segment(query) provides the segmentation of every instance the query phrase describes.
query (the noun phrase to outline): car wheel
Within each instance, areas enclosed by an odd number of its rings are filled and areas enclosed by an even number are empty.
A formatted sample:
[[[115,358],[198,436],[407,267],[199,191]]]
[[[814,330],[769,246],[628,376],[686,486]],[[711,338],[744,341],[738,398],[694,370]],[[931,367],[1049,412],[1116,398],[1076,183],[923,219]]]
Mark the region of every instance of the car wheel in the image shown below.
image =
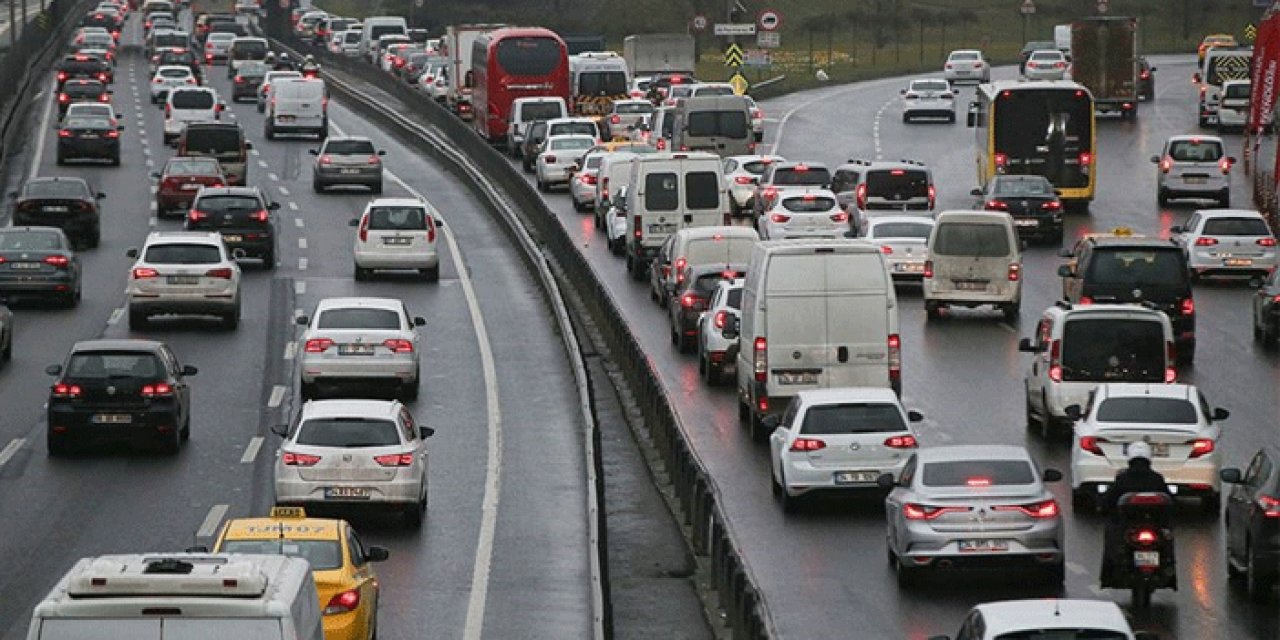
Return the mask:
[[[61,166],[66,163],[65,155],[60,151],[56,153],[55,161],[56,165]]]
[[[428,282],[438,282],[439,278],[439,265],[437,264],[436,266],[425,268],[419,270],[421,277]]]
[[[191,435],[190,414],[188,413],[184,420],[183,424],[181,428],[180,433],[181,440],[185,442],[189,440]]]
[[[548,192],[548,188],[546,183],[539,176],[536,180],[536,187],[538,191],[544,193]]]
[[[760,443],[765,441],[768,437],[768,433],[763,423],[763,417],[759,415],[754,411],[749,411],[749,435],[754,442]]]
[[[101,234],[100,229],[95,229],[88,238],[86,244],[86,248],[96,248],[100,246],[101,240]]]
[[[1269,598],[1272,586],[1276,583],[1276,575],[1275,570],[1269,567],[1256,556],[1250,544],[1246,549],[1247,565],[1245,579],[1246,589],[1250,599],[1255,602],[1262,602]]]
[[[260,102],[256,105],[256,109],[258,113],[264,113],[265,111],[265,104],[261,102]]]
[[[1025,423],[1027,430],[1035,427],[1038,423],[1034,413],[1029,394],[1027,394],[1024,399],[1024,405]]]
[[[1011,304],[1004,305],[1001,310],[1005,322],[1011,324],[1017,324],[1020,318],[1020,303],[1009,303]]]
[[[898,586],[901,588],[909,588],[914,586],[918,582],[920,569],[916,567],[910,567],[900,558],[895,556],[894,565]]]
[[[686,354],[694,352],[696,345],[693,338],[677,331],[678,337],[677,349],[679,353]]]
[[[119,155],[117,155],[110,159],[110,166],[117,167],[121,166],[121,161]]]
[[[404,510],[403,515],[405,525],[412,529],[419,529],[422,525],[425,517],[427,500],[424,496],[420,501],[415,503]]]
[[[1164,207],[1168,205],[1169,201],[1169,195],[1167,190],[1163,188],[1159,188],[1157,195],[1157,201],[1159,206]]]
[[[1051,586],[1058,587],[1064,583],[1066,571],[1065,562],[1058,562],[1048,567],[1046,578],[1046,584]]]
[[[956,122],[956,114],[953,112],[948,115],[948,123],[953,124]]]
[[[147,314],[139,308],[130,306],[128,312],[128,323],[130,330],[145,330],[149,325],[149,320]]]
[[[372,195],[380,195],[383,191],[383,185],[380,180],[378,183],[371,185],[370,190]]]
[[[370,278],[371,271],[370,269],[359,267],[358,265],[354,267],[354,271],[353,276],[356,281],[364,281]]]
[[[1093,513],[1096,508],[1096,502],[1092,494],[1091,495],[1085,487],[1072,489],[1072,506],[1074,511],[1078,514],[1084,514]]]
[[[325,189],[325,185],[318,180],[313,179],[312,187],[314,192],[319,194],[324,193]]]
[[[927,321],[935,321],[941,319],[941,305],[936,302],[927,302],[925,304],[926,317]]]
[[[1217,200],[1218,203],[1221,208],[1228,208],[1230,205],[1230,195],[1229,190],[1224,189],[1218,197]]]
[[[313,382],[309,383],[303,380],[300,384],[300,395],[302,400],[309,400],[318,397],[317,388],[317,384]]]
[[[420,380],[416,378],[411,382],[401,383],[399,391],[400,399],[407,401],[413,401],[418,399],[420,390]]]
[[[269,119],[268,122],[264,127],[264,137],[268,140],[275,140],[275,134],[274,129],[271,125]]]
[[[180,429],[176,429],[163,436],[158,444],[158,448],[161,453],[168,455],[177,455],[181,448],[181,438]]]
[[[1213,493],[1206,495],[1201,498],[1201,503],[1202,511],[1207,514],[1216,516],[1221,510],[1221,495],[1218,491]]]
[[[908,114],[904,113],[903,115],[902,113],[902,121],[905,125],[905,123],[909,123],[911,122],[911,118]]]
[[[70,447],[63,437],[55,436],[53,433],[49,432],[46,439],[48,454],[51,457],[61,457],[70,453]]]
[[[270,250],[262,255],[262,265],[265,270],[274,270],[276,267],[275,250]]]
[[[770,477],[771,493],[775,499],[780,499],[784,491],[782,486],[772,472],[770,470]]]
[[[1047,441],[1053,434],[1054,428],[1054,421],[1047,402],[1047,395],[1042,392],[1041,412],[1040,419],[1040,434],[1042,438]]]
[[[230,331],[237,330],[241,313],[241,307],[238,301],[234,309],[223,314],[221,322],[223,329]]]
[[[13,348],[12,341],[12,334],[11,332],[5,335],[5,341],[1,350],[0,348],[0,361],[6,362],[11,361]]]

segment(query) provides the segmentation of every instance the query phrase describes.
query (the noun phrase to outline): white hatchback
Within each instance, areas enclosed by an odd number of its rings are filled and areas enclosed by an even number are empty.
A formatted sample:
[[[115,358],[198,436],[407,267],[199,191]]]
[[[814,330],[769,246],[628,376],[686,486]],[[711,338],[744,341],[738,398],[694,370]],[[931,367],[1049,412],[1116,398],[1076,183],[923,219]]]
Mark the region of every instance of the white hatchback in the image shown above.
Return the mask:
[[[355,280],[366,280],[374,270],[392,269],[397,270],[416,270],[428,280],[435,281],[439,279],[439,256],[437,248],[438,227],[443,225],[432,206],[424,201],[411,198],[379,198],[369,202],[360,216],[350,222],[357,229],[353,247]]]
[[[1195,278],[1206,276],[1244,276],[1262,281],[1277,267],[1276,239],[1262,214],[1254,210],[1232,209],[1196,210],[1185,224],[1171,227],[1174,238],[1185,250],[1191,275]]]
[[[895,282],[906,281],[922,282],[926,262],[929,257],[927,243],[934,226],[934,220],[928,216],[882,215],[868,218],[865,224],[862,239],[880,245],[891,275]]]
[[[720,281],[711,297],[706,311],[700,318],[698,328],[699,333],[698,344],[699,371],[709,386],[728,383],[734,378],[726,376],[726,368],[731,370],[737,354],[731,351],[739,345],[736,329],[745,279],[738,279]]]
[[[156,71],[151,81],[150,88],[150,99],[152,104],[156,104],[166,99],[171,90],[181,87],[194,87],[199,84],[190,68],[182,65],[162,65]]]
[[[319,302],[312,316],[299,316],[296,322],[305,328],[299,342],[301,394],[304,399],[315,397],[323,386],[360,383],[375,385],[381,390],[389,386],[403,399],[412,400],[418,397],[420,354],[417,328],[426,325],[423,318],[410,316],[403,302],[395,298],[352,297],[348,298],[326,298]]]
[[[129,327],[132,331],[146,328],[152,315],[166,314],[217,315],[225,328],[234,329],[238,326],[241,304],[239,293],[241,270],[227,249],[220,232],[204,232],[166,231],[149,233],[142,250],[129,249],[127,255],[135,259],[126,288]]]
[[[1172,198],[1192,198],[1215,199],[1219,207],[1226,208],[1230,203],[1230,171],[1236,158],[1227,156],[1222,139],[1214,136],[1180,135],[1167,139],[1161,154],[1150,157],[1152,162],[1157,164],[1157,201],[1160,206],[1166,206]]]
[[[273,430],[285,438],[275,458],[274,473],[275,500],[277,504],[354,510],[376,508],[402,513],[407,525],[415,528],[421,526],[428,500],[428,452],[425,440],[435,432],[431,428],[418,425],[409,410],[398,401],[358,400],[343,399],[306,402],[296,425],[280,425]]]
[[[169,144],[180,136],[188,123],[195,122],[206,122],[219,120],[221,112],[226,106],[219,101],[217,91],[208,87],[185,87],[172,89],[165,100],[163,129],[164,143]]]
[[[564,135],[549,137],[545,140],[536,159],[535,170],[537,186],[540,191],[549,191],[552,186],[569,184],[574,165],[578,164],[587,151],[596,145],[596,139],[586,135]]]
[[[842,238],[850,231],[849,215],[840,205],[834,193],[827,189],[809,188],[789,188],[770,201],[771,206],[758,218],[757,227],[762,240],[773,240],[795,238]]]

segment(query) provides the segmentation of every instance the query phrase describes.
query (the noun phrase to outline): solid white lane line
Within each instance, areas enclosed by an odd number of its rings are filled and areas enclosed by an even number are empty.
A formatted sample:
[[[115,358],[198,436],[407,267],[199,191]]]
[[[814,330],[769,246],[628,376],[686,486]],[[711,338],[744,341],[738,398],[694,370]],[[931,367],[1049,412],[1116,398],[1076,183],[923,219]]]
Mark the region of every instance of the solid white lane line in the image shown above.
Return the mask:
[[[295,295],[300,296],[305,295],[307,289],[307,285],[305,280],[295,280]]]
[[[281,385],[274,385],[268,401],[268,407],[273,409],[279,407],[287,390],[285,386]]]
[[[304,257],[300,257],[298,260],[298,270],[306,270],[308,267],[308,259]],[[302,283],[303,289],[305,289],[305,285],[306,284]]]
[[[196,533],[197,538],[205,538],[212,537],[215,533],[217,528],[229,509],[229,505],[225,504],[217,504],[212,507],[203,521]]]
[[[264,439],[262,436],[254,436],[250,441],[241,459],[241,463],[247,464],[254,462],[258,453],[262,446]]]
[[[125,307],[121,307],[113,310],[107,321],[107,326],[113,326],[119,323],[125,313]]]
[[[295,359],[296,351],[296,343],[291,341],[286,344],[286,346],[284,350],[283,359],[287,361]]]
[[[297,243],[298,241],[298,249],[308,249],[308,242],[306,238],[298,238]]]
[[[50,120],[53,102],[52,100],[46,100],[45,108],[41,120],[40,130],[36,136],[36,146],[29,172],[28,178],[34,178],[37,176],[44,152],[48,132],[50,127]]]
[[[0,450],[0,468],[3,468],[6,463],[16,455],[16,454],[27,441],[23,438],[15,438],[2,450]]]

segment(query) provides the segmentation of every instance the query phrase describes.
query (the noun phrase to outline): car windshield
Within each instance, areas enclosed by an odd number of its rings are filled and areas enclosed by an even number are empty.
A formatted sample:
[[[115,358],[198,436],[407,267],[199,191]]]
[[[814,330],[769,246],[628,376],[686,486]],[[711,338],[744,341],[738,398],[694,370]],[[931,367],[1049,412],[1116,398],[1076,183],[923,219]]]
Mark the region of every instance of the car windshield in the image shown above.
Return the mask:
[[[170,102],[174,109],[198,109],[202,110],[213,109],[215,102],[214,97],[211,92],[203,91],[176,91],[171,95]]]
[[[304,421],[299,428],[295,443],[301,445],[339,447],[380,447],[401,445],[400,434],[395,421],[355,417],[342,417],[340,418],[314,418]]]
[[[1205,221],[1203,229],[1203,235],[1222,236],[1269,236],[1270,232],[1266,224],[1263,220],[1255,218],[1213,218]]]
[[[965,486],[980,487],[1004,485],[1025,485],[1035,483],[1035,477],[1032,466],[1026,460],[968,460],[964,461],[928,462],[923,465],[922,485],[934,487],[954,487]]]
[[[936,229],[932,252],[938,255],[968,256],[977,257],[1001,257],[1010,255],[1009,233],[1005,224],[990,224],[971,222],[948,222],[939,225]]]
[[[831,179],[830,173],[825,167],[797,167],[790,168],[779,168],[774,171],[772,178],[772,184],[782,186],[800,185],[807,186],[823,186],[830,183]]]
[[[22,196],[29,199],[38,198],[85,198],[90,194],[84,184],[78,181],[70,180],[39,180],[26,183]]]
[[[209,159],[187,158],[176,158],[169,161],[165,169],[165,175],[204,176],[220,176],[221,172],[218,163]]]
[[[39,251],[57,250],[63,248],[61,240],[58,234],[45,231],[26,231],[0,230],[0,251],[20,251],[24,250]]]
[[[271,539],[267,540],[224,540],[218,551],[224,553],[236,553],[278,555],[305,558],[314,570],[328,570],[337,569],[342,566],[342,558],[341,547],[337,541],[323,540]]]
[[[887,403],[867,403],[855,402],[837,404],[812,406],[806,411],[799,433],[814,435],[835,435],[906,431],[907,427],[897,406]]]
[[[75,379],[106,379],[115,377],[156,379],[164,376],[164,369],[159,360],[153,353],[106,352],[92,352],[73,354],[66,368],[66,376]]]
[[[1063,331],[1061,354],[1062,377],[1064,381],[1095,381],[1160,382],[1164,381],[1166,349],[1163,323],[1150,320],[1132,320],[1112,318],[1076,318],[1068,321]]]
[[[1153,423],[1176,424],[1197,424],[1199,420],[1195,404],[1185,399],[1156,397],[1121,397],[1105,399],[1098,408],[1094,419],[1099,422],[1116,423]]]
[[[1051,183],[1042,178],[1030,177],[1001,177],[995,179],[995,185],[993,191],[994,195],[1018,197],[1029,196],[1050,196],[1055,194]]]
[[[147,263],[156,264],[217,264],[222,262],[222,254],[217,246],[202,244],[166,243],[168,244],[158,244],[147,247],[144,258]]]
[[[834,198],[825,196],[818,196],[806,195],[802,197],[794,197],[786,198],[782,201],[783,207],[789,211],[799,213],[827,212],[836,206],[836,202]]]
[[[877,239],[900,238],[911,238],[927,240],[933,228],[933,224],[912,222],[885,222],[872,225],[869,236]]]
[[[632,102],[630,103],[615,103],[614,108],[614,112],[620,114],[647,114],[653,112],[654,106],[648,102]]]
[[[323,311],[317,323],[317,329],[363,329],[386,330],[399,330],[401,326],[399,313],[393,310],[376,308],[337,308]]]
[[[324,147],[324,154],[345,155],[362,155],[369,156],[375,154],[375,148],[371,141],[367,140],[330,140]]]
[[[1086,278],[1091,283],[1100,285],[1167,286],[1180,287],[1186,282],[1187,270],[1185,258],[1181,250],[1175,246],[1166,249],[1122,248],[1107,251],[1095,249]]]
[[[916,81],[911,84],[910,90],[918,92],[945,92],[950,90],[949,84],[943,80],[931,80],[929,81]]]
[[[1174,161],[1183,162],[1217,162],[1223,155],[1221,142],[1215,141],[1208,141],[1193,139],[1175,141],[1170,144],[1169,155]]]
[[[371,209],[369,215],[368,230],[427,230],[427,216],[425,210],[418,206],[379,206]]]
[[[1003,633],[995,636],[995,640],[1125,640],[1130,636],[1121,632],[1104,629],[1078,628],[1067,629],[1053,628],[1055,629],[1041,629],[1025,630]]]

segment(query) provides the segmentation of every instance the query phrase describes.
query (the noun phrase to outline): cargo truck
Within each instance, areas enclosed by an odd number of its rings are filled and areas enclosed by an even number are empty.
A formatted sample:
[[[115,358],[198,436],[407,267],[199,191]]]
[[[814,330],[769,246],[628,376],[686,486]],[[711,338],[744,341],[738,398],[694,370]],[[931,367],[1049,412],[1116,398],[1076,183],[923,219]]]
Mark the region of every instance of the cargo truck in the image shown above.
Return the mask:
[[[1123,117],[1136,117],[1138,102],[1138,23],[1135,17],[1090,17],[1073,22],[1071,29],[1071,76],[1074,81],[1087,87],[1094,97],[1095,109],[1100,112],[1117,112]]]
[[[624,38],[624,60],[633,77],[648,76],[660,73],[679,73],[692,74],[696,68],[695,45],[693,36],[681,33],[635,34]]]
[[[441,42],[442,54],[448,58],[448,89],[446,93],[445,103],[448,108],[465,120],[470,120],[472,116],[471,94],[472,90],[472,61],[473,45],[479,36],[506,26],[501,24],[447,25],[445,35]]]

